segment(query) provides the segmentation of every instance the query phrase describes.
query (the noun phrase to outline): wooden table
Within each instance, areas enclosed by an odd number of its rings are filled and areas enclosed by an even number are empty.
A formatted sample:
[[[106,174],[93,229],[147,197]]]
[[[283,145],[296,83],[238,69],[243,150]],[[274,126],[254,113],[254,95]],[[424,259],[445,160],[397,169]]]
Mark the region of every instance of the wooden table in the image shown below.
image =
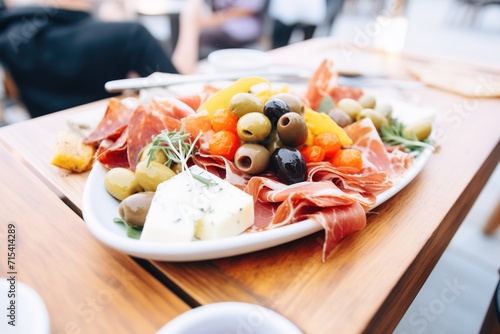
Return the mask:
[[[413,97],[420,105],[436,108],[442,117],[439,127],[440,152],[431,157],[421,173],[403,190],[376,210],[377,214],[369,214],[367,228],[345,238],[324,263],[321,262],[322,232],[275,248],[230,258],[202,262],[182,263],[152,262],[152,267],[164,276],[169,286],[192,305],[201,305],[221,301],[243,301],[255,303],[271,308],[287,317],[306,333],[330,333],[389,332],[393,330],[418,292],[471,207],[500,159],[500,113],[500,99],[469,98],[430,88],[415,90],[400,90],[403,95]],[[77,210],[81,208],[81,198],[87,174],[69,175],[48,164],[58,130],[66,128],[65,117],[85,113],[102,113],[106,102],[102,101],[97,103],[43,117],[0,129],[0,140],[48,185],[66,198]],[[326,56],[342,55],[337,64],[351,65],[341,45],[329,39],[320,39],[293,45],[272,52],[275,62],[281,64],[307,64],[313,68]],[[418,57],[389,58],[359,49],[352,59],[366,59],[357,66],[364,70],[383,71],[399,78],[408,78],[404,66],[416,61],[422,63],[434,60]]]
[[[34,175],[4,148],[0,145],[0,167],[2,171],[0,199],[2,210],[0,220],[3,254],[1,276],[5,277],[9,273],[14,272],[17,280],[34,288],[44,300],[49,312],[52,333],[62,333],[93,332],[97,329],[101,332],[132,332],[152,333],[176,316],[191,308],[169,290],[159,281],[128,256],[117,252],[101,244],[90,234],[83,221]],[[7,268],[7,249],[6,244],[9,224],[14,229],[15,245],[14,258]],[[17,323],[27,321],[23,316],[23,305],[18,305],[19,309]]]

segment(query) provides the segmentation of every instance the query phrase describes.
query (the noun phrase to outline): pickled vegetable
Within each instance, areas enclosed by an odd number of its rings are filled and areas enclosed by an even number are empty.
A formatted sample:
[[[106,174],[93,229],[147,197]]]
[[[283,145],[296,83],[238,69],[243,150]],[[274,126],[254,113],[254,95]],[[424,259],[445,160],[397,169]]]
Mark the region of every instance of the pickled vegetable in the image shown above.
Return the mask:
[[[290,107],[283,101],[279,99],[273,98],[265,102],[263,111],[265,116],[269,117],[268,118],[271,122],[272,128],[275,129],[278,121],[281,116],[291,111]]]
[[[135,174],[131,170],[121,167],[117,167],[112,169],[107,172],[105,176],[104,183],[106,189],[112,196],[120,201],[135,193],[139,192],[143,190],[140,185],[137,179]]]
[[[265,78],[260,77],[256,76],[247,77],[241,78],[236,81],[227,87],[220,90],[215,93],[201,105],[198,109],[199,112],[205,110],[207,111],[209,116],[211,117],[215,111],[221,108],[228,108],[231,100],[235,94],[245,92],[249,92],[252,86],[263,83],[267,83],[270,87],[270,82]]]
[[[245,115],[240,118],[237,124],[237,133],[239,137],[242,141],[249,142],[256,142],[264,140],[268,136],[271,131],[271,123],[269,119],[263,114],[258,112],[253,112]]]
[[[306,177],[306,164],[304,158],[298,149],[290,147],[283,147],[275,150],[272,154],[270,160],[270,165],[272,169],[276,174],[280,181],[288,185],[300,182],[305,181]]]
[[[233,114],[239,118],[248,113],[253,112],[263,112],[264,103],[258,97],[253,94],[249,93],[237,93],[231,98],[228,109]]]
[[[293,94],[289,93],[280,93],[275,95],[271,98],[280,100],[286,103],[292,112],[297,113],[302,116],[304,113],[304,104],[301,99],[297,96]]]
[[[240,146],[236,152],[234,160],[236,167],[243,172],[252,175],[260,173],[266,169],[268,165],[270,156],[269,152],[266,148],[261,145],[255,144],[245,144]]]
[[[303,118],[299,114],[291,112],[286,114],[282,115],[277,124],[277,131],[280,139],[283,144],[287,146],[291,146],[295,147],[300,146],[304,144],[307,138],[308,134],[308,129],[306,124]]]
[[[120,217],[130,225],[142,227],[145,222],[147,214],[151,205],[152,200],[155,193],[153,192],[140,192],[127,197],[120,203],[118,208]]]
[[[310,132],[315,136],[325,132],[331,132],[336,134],[339,138],[340,142],[342,146],[348,146],[352,144],[352,141],[343,128],[342,128],[336,123],[326,114],[317,112],[309,108],[305,108],[304,119]]]
[[[137,165],[135,173],[137,181],[142,188],[146,191],[156,191],[159,184],[167,180],[176,175],[176,173],[166,166],[160,163],[155,161],[150,161],[149,166],[147,161],[142,161]]]

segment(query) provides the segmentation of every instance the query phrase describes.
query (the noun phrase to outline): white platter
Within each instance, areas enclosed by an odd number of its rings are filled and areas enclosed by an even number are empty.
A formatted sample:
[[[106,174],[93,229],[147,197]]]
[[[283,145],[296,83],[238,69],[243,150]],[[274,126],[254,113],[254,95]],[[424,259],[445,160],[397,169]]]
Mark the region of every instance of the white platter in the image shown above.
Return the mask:
[[[91,171],[84,190],[83,207],[83,217],[91,232],[96,238],[105,244],[117,250],[135,257],[154,260],[178,262],[187,261],[196,261],[228,257],[252,252],[268,248],[289,242],[306,236],[321,230],[322,226],[312,220],[308,220],[266,231],[251,233],[244,233],[234,237],[215,240],[208,240],[178,243],[145,242],[127,237],[123,226],[114,222],[113,218],[118,217],[118,208],[119,202],[108,194],[104,186],[104,178],[107,170],[97,162]],[[425,165],[432,153],[429,148],[421,153],[397,184],[377,196],[377,203],[372,209],[394,196],[416,177]],[[400,110],[405,109],[406,104],[400,102]]]
[[[286,318],[272,310],[264,307],[252,304],[239,302],[220,302],[197,307],[180,315],[162,327],[156,334],[180,334],[203,333],[244,333],[263,334],[274,333],[303,334],[298,328]]]

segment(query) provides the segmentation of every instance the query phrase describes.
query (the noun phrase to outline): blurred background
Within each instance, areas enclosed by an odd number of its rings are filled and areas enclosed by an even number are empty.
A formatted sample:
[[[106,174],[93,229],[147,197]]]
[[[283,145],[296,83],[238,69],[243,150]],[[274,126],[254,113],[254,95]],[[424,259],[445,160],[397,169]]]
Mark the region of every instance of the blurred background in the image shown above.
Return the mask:
[[[321,16],[304,23],[289,22],[280,41],[281,45],[292,43],[311,37],[331,36],[360,47],[378,47],[385,51],[432,55],[439,58],[450,58],[500,68],[500,1],[478,0],[415,0],[409,1],[387,0],[327,0]],[[500,231],[490,236],[484,235],[482,228],[500,200],[500,171],[498,167],[478,200],[394,333],[478,333],[498,278],[498,271],[500,267]],[[91,2],[90,10],[96,18],[109,21],[131,20],[142,23],[160,43],[169,55],[178,41],[179,14],[187,0],[101,0]],[[261,50],[270,50],[277,45],[275,26],[283,7],[273,8],[272,0],[266,0],[259,19],[262,25],[259,36],[241,46]],[[2,125],[18,122],[30,117],[17,98],[9,82],[4,78],[0,87],[0,121]],[[445,303],[441,298],[444,290],[449,291],[451,286],[455,286],[453,300]],[[388,34],[375,32],[377,24],[392,25],[393,29]],[[200,60],[218,46],[213,44],[213,48],[200,49]],[[17,5],[32,4],[33,0],[14,1]],[[44,4],[63,4],[63,0],[44,1]],[[73,6],[85,1],[71,0],[66,2]],[[291,5],[294,0],[287,0]],[[211,6],[206,2],[209,11]]]

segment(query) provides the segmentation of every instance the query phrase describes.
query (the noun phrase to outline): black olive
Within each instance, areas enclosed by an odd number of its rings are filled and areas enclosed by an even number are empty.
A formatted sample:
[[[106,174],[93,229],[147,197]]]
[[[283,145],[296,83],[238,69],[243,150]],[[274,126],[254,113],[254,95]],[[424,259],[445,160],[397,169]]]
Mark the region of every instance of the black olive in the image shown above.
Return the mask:
[[[289,106],[283,101],[279,99],[276,99],[272,98],[267,101],[264,105],[264,110],[263,108],[264,115],[268,117],[271,122],[272,128],[275,129],[278,121],[281,116],[286,113],[291,112],[291,110]]]
[[[272,154],[270,160],[270,164],[272,169],[280,180],[281,181],[286,184],[292,184],[300,182],[305,181],[306,177],[306,164],[304,159],[302,155],[296,148],[290,147],[285,147],[277,148]]]

